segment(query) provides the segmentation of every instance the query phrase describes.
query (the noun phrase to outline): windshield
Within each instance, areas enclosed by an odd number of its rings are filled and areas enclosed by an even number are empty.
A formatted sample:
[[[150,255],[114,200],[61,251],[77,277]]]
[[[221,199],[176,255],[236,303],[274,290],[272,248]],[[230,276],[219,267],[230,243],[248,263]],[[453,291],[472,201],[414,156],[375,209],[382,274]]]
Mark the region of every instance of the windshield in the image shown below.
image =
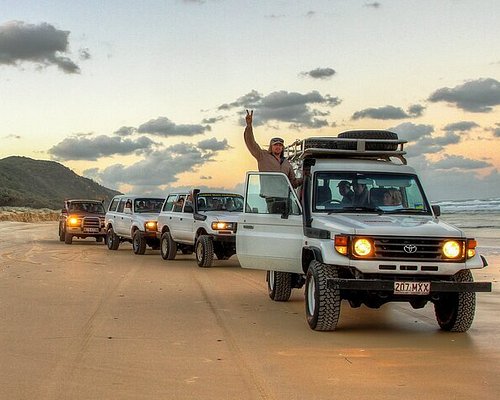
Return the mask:
[[[236,194],[208,193],[201,193],[197,196],[198,198],[198,211],[232,211],[239,212],[243,211],[243,196]]]
[[[368,173],[345,173],[321,172],[315,174],[313,185],[313,212],[325,212],[329,213],[342,212],[358,212],[362,211],[382,213],[417,213],[430,214],[430,208],[424,195],[416,175],[408,174]]]
[[[163,204],[164,199],[158,198],[138,198],[134,200],[134,209],[136,213],[159,213]]]
[[[105,212],[104,208],[102,204],[103,203],[83,202],[71,202],[69,209],[70,212],[84,212],[91,213],[104,214]]]

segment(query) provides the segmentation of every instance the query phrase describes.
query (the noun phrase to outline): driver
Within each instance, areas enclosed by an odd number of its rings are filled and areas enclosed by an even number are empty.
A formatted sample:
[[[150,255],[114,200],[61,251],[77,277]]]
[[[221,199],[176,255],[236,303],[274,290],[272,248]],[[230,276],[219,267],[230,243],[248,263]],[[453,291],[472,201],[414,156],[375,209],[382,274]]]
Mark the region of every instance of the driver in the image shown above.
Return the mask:
[[[338,183],[337,187],[339,192],[343,197],[340,203],[340,204],[345,205],[351,205],[353,202],[354,197],[354,193],[352,189],[351,190],[351,185],[349,181],[345,180],[343,180]]]

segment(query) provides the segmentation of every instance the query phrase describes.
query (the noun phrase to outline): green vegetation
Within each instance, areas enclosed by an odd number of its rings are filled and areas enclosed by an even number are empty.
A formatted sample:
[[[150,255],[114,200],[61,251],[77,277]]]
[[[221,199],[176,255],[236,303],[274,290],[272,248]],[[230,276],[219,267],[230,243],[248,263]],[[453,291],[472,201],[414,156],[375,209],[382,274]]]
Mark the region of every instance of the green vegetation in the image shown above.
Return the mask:
[[[73,198],[95,199],[108,201],[115,195],[120,193],[102,186],[92,180],[78,175],[68,168],[59,163],[51,161],[36,160],[26,157],[12,156],[0,160],[0,206],[9,206],[56,209],[62,208],[63,200]]]

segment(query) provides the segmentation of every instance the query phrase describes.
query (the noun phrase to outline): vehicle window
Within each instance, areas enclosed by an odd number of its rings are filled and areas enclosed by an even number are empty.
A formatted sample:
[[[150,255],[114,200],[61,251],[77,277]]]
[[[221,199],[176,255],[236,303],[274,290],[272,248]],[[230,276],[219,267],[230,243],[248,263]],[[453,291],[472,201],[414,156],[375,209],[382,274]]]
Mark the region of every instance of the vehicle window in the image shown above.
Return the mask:
[[[244,201],[242,196],[238,194],[216,193],[200,193],[198,196],[198,211],[222,211],[239,212],[243,211],[243,205]]]
[[[111,203],[109,207],[109,211],[115,211],[119,202],[119,198],[114,198]]]
[[[186,196],[187,195],[179,195],[178,199],[177,200],[174,204],[173,208],[173,212],[182,212]]]
[[[295,196],[287,178],[283,175],[276,175],[267,174],[263,175],[250,175],[248,183],[246,201],[246,213],[271,214],[282,214],[286,212],[290,215],[300,215],[300,207]]]
[[[407,212],[420,212],[429,213],[429,207],[424,195],[417,177],[410,174],[397,174],[361,172],[344,173],[326,172],[319,172],[314,175],[313,186],[313,212],[356,212],[360,209],[373,212],[389,212],[394,213],[400,210]]]
[[[165,199],[159,198],[138,198],[134,200],[133,206],[135,213],[158,213],[161,209]]]
[[[177,195],[169,195],[164,203],[162,211],[167,211],[165,212],[172,211],[173,206],[177,197]]]
[[[117,208],[117,212],[123,212],[124,210],[125,205],[126,201],[126,199],[121,199],[119,203]]]

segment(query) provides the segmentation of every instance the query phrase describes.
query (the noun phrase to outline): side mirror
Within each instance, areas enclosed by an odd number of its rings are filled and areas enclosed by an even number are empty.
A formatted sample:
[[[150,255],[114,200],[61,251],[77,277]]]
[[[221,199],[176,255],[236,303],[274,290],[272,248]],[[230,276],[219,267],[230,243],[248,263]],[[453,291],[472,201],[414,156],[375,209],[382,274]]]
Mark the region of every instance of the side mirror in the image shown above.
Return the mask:
[[[431,205],[432,210],[435,216],[437,217],[441,215],[440,206],[438,205]]]

